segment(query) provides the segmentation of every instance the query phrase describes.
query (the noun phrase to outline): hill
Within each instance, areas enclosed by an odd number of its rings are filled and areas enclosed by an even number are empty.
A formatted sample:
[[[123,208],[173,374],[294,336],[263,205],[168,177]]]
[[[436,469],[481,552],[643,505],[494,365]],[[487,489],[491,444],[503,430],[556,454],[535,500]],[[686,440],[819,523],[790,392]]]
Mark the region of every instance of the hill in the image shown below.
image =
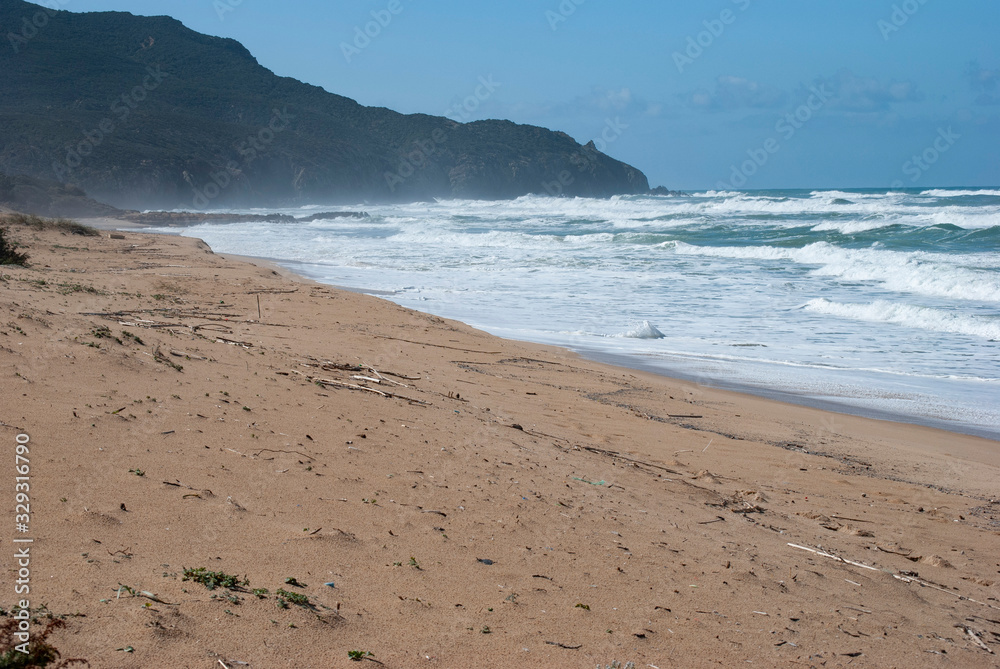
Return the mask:
[[[200,34],[169,17],[141,17],[121,12],[75,13],[48,9],[19,0],[5,0],[0,6],[0,27],[7,43],[0,51],[0,172],[56,180],[81,188],[98,199],[120,207],[208,208],[220,206],[271,206],[303,202],[412,201],[434,198],[513,198],[530,192],[600,197],[649,191],[647,179],[639,170],[604,155],[591,143],[584,147],[564,133],[498,120],[459,123],[446,118],[362,106],[353,100],[268,71],[237,41]]]

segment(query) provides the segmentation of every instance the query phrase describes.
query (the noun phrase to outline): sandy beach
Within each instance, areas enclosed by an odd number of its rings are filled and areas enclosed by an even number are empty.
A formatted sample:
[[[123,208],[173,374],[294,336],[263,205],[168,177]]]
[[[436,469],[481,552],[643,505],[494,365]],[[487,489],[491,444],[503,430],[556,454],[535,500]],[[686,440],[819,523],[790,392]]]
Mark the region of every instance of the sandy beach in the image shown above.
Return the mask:
[[[7,234],[30,254],[30,268],[0,266],[0,435],[5,443],[2,608],[16,606],[14,538],[30,538],[30,602],[66,622],[48,638],[64,658],[85,657],[93,667],[500,667],[592,667],[631,662],[637,667],[996,667],[1000,640],[1000,444],[982,438],[822,411],[591,362],[562,349],[509,341],[380,299],[299,279],[262,262],[217,255],[197,239],[129,232],[91,236],[13,225]],[[20,434],[30,437],[30,520],[28,533],[15,532],[15,444]],[[201,569],[237,576],[239,582],[210,589],[191,571]],[[354,662],[349,652],[373,653]]]

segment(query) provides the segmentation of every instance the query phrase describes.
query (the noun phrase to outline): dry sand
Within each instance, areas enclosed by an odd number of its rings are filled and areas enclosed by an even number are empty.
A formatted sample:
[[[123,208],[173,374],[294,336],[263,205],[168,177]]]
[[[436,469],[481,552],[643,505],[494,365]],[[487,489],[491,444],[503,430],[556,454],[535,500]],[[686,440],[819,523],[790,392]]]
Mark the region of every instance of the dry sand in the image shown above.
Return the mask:
[[[68,624],[49,638],[65,657],[87,657],[93,667],[350,667],[352,649],[375,654],[360,667],[588,667],[634,662],[636,667],[997,667],[1000,640],[1000,449],[995,441],[798,407],[588,362],[564,350],[509,341],[377,299],[283,276],[270,267],[221,257],[197,240],[128,232],[119,240],[16,227],[8,234],[28,247],[32,268],[3,267],[0,285],[0,437],[5,443],[2,607],[15,605],[13,454],[16,434],[31,435],[31,528],[31,606],[45,605]],[[182,576],[186,567],[246,576],[249,587],[211,590]],[[277,605],[278,588],[306,595],[311,607]]]

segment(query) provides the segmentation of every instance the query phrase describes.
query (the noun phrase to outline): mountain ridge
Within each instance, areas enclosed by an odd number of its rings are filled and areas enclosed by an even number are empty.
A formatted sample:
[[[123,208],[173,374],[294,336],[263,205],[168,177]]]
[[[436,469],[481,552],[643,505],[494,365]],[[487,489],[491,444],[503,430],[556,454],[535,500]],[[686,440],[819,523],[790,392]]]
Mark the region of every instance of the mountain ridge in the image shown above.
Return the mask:
[[[97,199],[119,207],[207,208],[233,206],[273,206],[306,202],[415,201],[437,198],[501,199],[538,194],[596,197],[649,192],[644,173],[560,132],[498,119],[462,123],[446,118],[366,106],[316,86],[271,73],[237,40],[199,34],[171,17],[143,17],[121,12],[76,13],[47,9],[19,0],[6,0],[0,8],[0,29],[11,46],[0,50],[0,172],[60,181],[83,189]]]

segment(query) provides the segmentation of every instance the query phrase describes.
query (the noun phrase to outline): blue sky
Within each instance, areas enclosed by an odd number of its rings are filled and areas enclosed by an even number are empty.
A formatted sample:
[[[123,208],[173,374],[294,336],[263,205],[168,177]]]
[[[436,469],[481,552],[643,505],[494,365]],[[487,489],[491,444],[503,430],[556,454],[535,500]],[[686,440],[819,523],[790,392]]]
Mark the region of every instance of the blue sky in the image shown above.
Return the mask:
[[[49,0],[70,11],[120,10],[149,15],[168,14],[196,31],[238,39],[269,69],[353,98],[364,104],[471,120],[496,117],[566,131],[582,143],[595,138],[606,153],[641,168],[654,184],[683,190],[741,185],[745,188],[1000,186],[1000,9],[995,0],[698,0],[613,2],[609,0],[420,0],[295,0]],[[375,37],[355,39],[366,28]],[[380,16],[385,26],[370,23]]]

